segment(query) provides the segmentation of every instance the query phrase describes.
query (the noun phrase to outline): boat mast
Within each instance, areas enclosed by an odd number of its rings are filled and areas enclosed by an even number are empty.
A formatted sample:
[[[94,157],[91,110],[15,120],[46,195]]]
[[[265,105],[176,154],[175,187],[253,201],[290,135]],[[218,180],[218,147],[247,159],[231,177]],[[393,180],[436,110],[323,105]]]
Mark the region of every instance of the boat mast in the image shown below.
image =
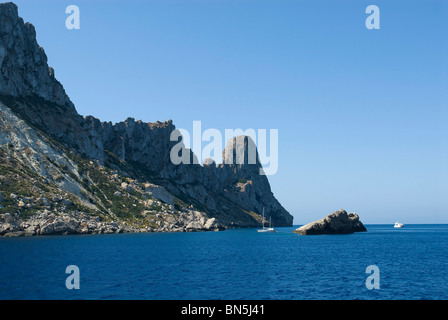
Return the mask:
[[[264,206],[263,208],[263,212],[262,225],[263,230],[265,228],[264,223],[264,219],[265,221],[264,216]]]

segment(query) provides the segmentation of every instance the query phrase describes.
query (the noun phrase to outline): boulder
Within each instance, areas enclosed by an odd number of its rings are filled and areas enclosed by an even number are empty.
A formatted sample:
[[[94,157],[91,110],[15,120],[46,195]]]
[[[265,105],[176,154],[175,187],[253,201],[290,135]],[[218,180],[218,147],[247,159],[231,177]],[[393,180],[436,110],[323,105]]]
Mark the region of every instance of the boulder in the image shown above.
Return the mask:
[[[148,183],[148,184],[145,185],[145,192],[157,199],[158,199],[169,205],[174,205],[174,196],[170,193],[163,187],[161,186]]]
[[[305,225],[293,231],[295,233],[302,235],[334,234],[348,234],[350,233],[367,231],[363,224],[359,220],[359,216],[355,213],[348,213],[344,210],[340,210],[334,212],[326,217],[320,220],[315,221]]]
[[[129,183],[123,182],[121,184],[121,188],[126,191],[132,191],[132,189],[131,185],[127,184]]]
[[[40,231],[40,234],[44,235],[59,234],[78,233],[77,231],[78,223],[74,220],[69,219],[65,220],[59,218],[54,221],[50,223],[43,226]]]
[[[0,235],[6,235],[6,234],[18,231],[20,231],[20,226],[17,224],[12,222],[10,223],[0,223]]]
[[[204,225],[199,221],[194,220],[187,224],[185,228],[186,228],[187,231],[196,231],[204,229]]]
[[[15,223],[15,219],[10,213],[6,213],[0,216],[1,220],[5,222],[6,223]]]
[[[207,231],[208,230],[220,231],[226,229],[222,226],[221,226],[215,218],[209,218],[204,225],[204,227]]]

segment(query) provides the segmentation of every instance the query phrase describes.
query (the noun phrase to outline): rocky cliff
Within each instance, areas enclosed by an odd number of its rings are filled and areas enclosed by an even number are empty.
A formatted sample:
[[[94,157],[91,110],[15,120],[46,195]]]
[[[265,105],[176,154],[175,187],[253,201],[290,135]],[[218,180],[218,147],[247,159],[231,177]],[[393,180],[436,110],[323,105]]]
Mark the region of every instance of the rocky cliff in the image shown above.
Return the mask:
[[[12,3],[0,4],[0,64],[1,68],[0,79],[0,93],[10,95],[17,97],[35,95],[62,106],[66,106],[74,112],[74,106],[66,94],[61,84],[55,79],[54,70],[47,65],[47,57],[43,49],[37,44],[36,37],[36,32],[34,26],[29,23],[24,23],[23,19],[18,16],[18,9],[16,5]]]
[[[0,213],[10,215],[1,221],[14,221],[14,232],[25,232],[24,228],[19,227],[29,217],[73,214],[78,217],[92,216],[101,218],[103,222],[122,222],[126,219],[131,228],[120,227],[115,230],[177,231],[215,229],[225,226],[246,227],[260,225],[262,208],[276,226],[292,225],[292,217],[275,198],[271,190],[267,177],[259,174],[261,166],[258,160],[252,165],[248,161],[219,164],[208,162],[203,166],[196,164],[173,164],[170,159],[170,150],[179,142],[170,140],[171,133],[176,129],[171,120],[163,122],[147,123],[130,118],[118,123],[103,122],[91,116],[84,117],[78,114],[63,87],[56,79],[53,69],[48,66],[44,50],[37,44],[35,28],[20,18],[15,3],[0,4],[0,150],[2,156],[0,182]],[[253,142],[247,136],[230,140],[222,154],[225,159],[228,154],[247,154],[248,148],[254,148]],[[69,206],[62,205],[63,201],[52,201],[59,197],[71,202]],[[72,228],[67,230],[87,230],[86,228]],[[187,150],[193,159],[194,154]]]

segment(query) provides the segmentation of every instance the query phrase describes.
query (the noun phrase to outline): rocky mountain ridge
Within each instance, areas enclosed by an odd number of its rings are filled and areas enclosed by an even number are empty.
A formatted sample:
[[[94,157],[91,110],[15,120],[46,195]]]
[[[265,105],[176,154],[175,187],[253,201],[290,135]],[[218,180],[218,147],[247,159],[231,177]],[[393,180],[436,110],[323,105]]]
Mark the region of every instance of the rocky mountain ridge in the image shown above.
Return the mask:
[[[59,221],[57,225],[78,225],[77,228],[56,228],[55,233],[82,233],[108,230],[135,231],[172,231],[217,230],[226,227],[254,227],[260,225],[263,207],[275,226],[292,225],[292,217],[274,197],[266,176],[259,174],[261,163],[249,164],[217,164],[210,162],[202,166],[197,164],[173,164],[170,160],[170,151],[178,141],[170,141],[171,133],[176,129],[172,121],[148,123],[129,118],[119,123],[102,122],[94,117],[79,115],[62,86],[55,78],[53,69],[48,66],[45,51],[37,44],[35,28],[20,18],[15,3],[0,4],[0,185],[1,198],[0,234],[29,234],[28,229],[33,225],[35,234],[43,234],[46,225]],[[82,226],[89,223],[88,217],[102,221],[97,231]],[[244,143],[239,148],[244,154],[253,143],[248,137],[240,137]],[[226,145],[223,155],[235,152],[236,137]],[[121,226],[116,228],[100,227],[102,223],[113,223]],[[29,225],[26,219],[36,219],[41,222]],[[61,205],[64,201],[52,201],[58,197],[64,199],[67,205]],[[190,150],[184,149],[191,157],[195,156]],[[73,221],[64,224],[59,219]]]

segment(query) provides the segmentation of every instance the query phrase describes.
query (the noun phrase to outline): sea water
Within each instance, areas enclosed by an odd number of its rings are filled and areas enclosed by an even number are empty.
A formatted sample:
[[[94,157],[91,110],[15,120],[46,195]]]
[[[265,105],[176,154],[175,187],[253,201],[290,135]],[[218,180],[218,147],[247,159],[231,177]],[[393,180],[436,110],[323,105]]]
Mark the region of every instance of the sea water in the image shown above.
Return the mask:
[[[218,299],[235,300],[362,299],[448,299],[448,225],[407,225],[399,230],[390,225],[367,225],[368,232],[343,235],[302,236],[291,232],[297,227],[277,228],[277,233],[259,233],[254,229],[235,229],[218,232],[93,235],[0,238],[0,299],[124,299],[205,300]],[[79,289],[67,289],[66,280],[74,275],[65,272],[68,266],[76,266],[79,271]],[[369,266],[376,266],[377,289],[368,287],[370,272],[365,273]]]

